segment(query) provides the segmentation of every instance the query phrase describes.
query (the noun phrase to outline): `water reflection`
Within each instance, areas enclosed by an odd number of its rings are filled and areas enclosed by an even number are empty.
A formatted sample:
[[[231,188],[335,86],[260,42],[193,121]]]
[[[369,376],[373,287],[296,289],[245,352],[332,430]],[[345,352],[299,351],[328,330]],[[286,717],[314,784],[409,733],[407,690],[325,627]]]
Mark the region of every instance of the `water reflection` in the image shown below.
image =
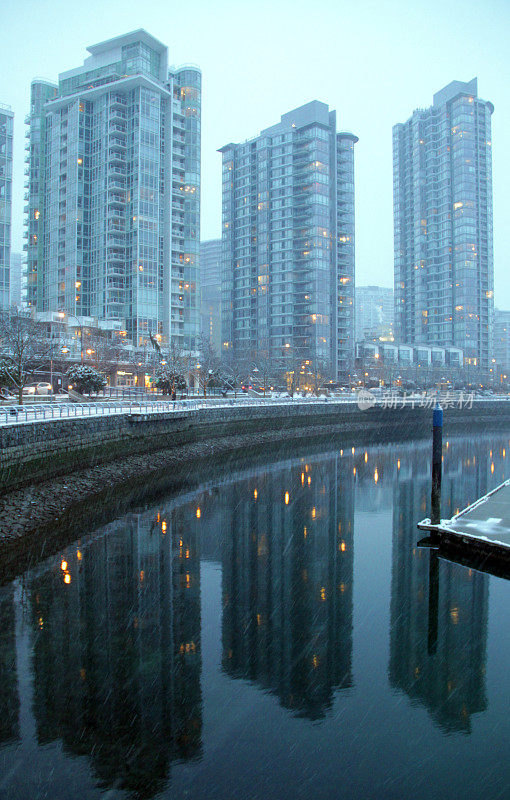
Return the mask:
[[[485,681],[488,615],[488,576],[438,559],[435,553],[416,547],[416,521],[423,512],[430,490],[430,477],[422,467],[422,454],[418,452],[409,459],[405,470],[400,470],[393,494],[394,510],[389,679],[392,685],[429,709],[434,720],[446,731],[470,731],[472,715],[486,709]],[[471,469],[462,469],[468,467],[462,445],[457,445],[455,455],[444,464],[445,491],[442,505],[457,501],[461,506],[488,490],[488,453],[480,452]]]
[[[0,745],[28,768],[30,761],[20,720],[23,700],[33,723],[37,747],[60,743],[65,757],[85,756],[97,787],[113,796],[150,797],[170,791],[172,771],[209,758],[206,746],[201,616],[211,590],[201,582],[201,566],[211,560],[221,569],[221,607],[216,668],[229,688],[211,695],[223,714],[229,710],[231,688],[264,692],[289,720],[320,721],[315,748],[321,749],[320,729],[334,718],[340,734],[342,723],[334,712],[335,700],[359,702],[355,661],[355,573],[378,577],[382,568],[375,557],[355,564],[355,515],[372,514],[374,536],[391,542],[391,595],[376,587],[373,602],[390,609],[388,678],[394,693],[409,697],[415,709],[427,708],[439,734],[471,733],[473,715],[488,710],[486,679],[489,576],[444,561],[417,547],[416,521],[427,513],[430,494],[430,443],[414,443],[298,458],[216,479],[189,494],[167,499],[154,508],[127,515],[93,533],[25,575],[20,583],[0,589]],[[444,447],[443,509],[449,515],[504,479],[508,442],[456,440]],[[29,673],[33,691],[25,697],[17,672]],[[28,631],[29,647],[19,648],[20,618]],[[9,786],[16,797],[18,775]],[[253,759],[259,745],[253,730]],[[20,665],[20,653],[26,652],[28,661]]]
[[[249,679],[275,693],[283,706],[312,719],[320,718],[331,705],[335,689],[352,687],[352,628],[354,479],[350,467],[335,457],[316,463],[301,464],[236,485],[224,514],[223,584],[222,666],[230,676]]]
[[[0,746],[17,740],[19,736],[19,699],[17,681],[16,644],[15,625],[14,589],[12,585],[0,588]]]
[[[141,797],[152,797],[168,778],[169,761],[176,758],[189,759],[201,756],[200,617],[200,580],[197,532],[188,526],[185,518],[162,520],[159,515],[141,513],[113,525],[88,542],[66,551],[61,559],[27,581],[34,641],[33,652],[34,713],[40,745],[60,738],[68,753],[90,756],[101,785],[129,790]]]

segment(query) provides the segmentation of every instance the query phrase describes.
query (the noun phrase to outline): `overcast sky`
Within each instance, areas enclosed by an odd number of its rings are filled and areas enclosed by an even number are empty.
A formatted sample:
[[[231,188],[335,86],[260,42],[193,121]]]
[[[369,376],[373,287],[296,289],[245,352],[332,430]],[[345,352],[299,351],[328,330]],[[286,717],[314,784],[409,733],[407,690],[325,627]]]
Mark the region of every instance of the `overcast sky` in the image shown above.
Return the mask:
[[[405,121],[415,108],[430,106],[433,94],[452,80],[466,81],[478,76],[479,96],[494,103],[493,128],[494,237],[496,306],[510,308],[509,254],[510,234],[510,0],[349,0],[257,0],[251,2],[218,0],[188,0],[178,3],[167,0],[85,0],[0,0],[0,102],[10,104],[15,112],[15,170],[13,224],[13,250],[22,248],[24,117],[29,110],[29,85],[34,76],[56,80],[59,72],[82,65],[88,46],[143,26],[169,47],[169,63],[196,62],[203,72],[202,163],[202,240],[221,236],[221,159],[217,149],[229,141],[240,142],[279,120],[281,114],[316,98],[337,111],[339,128],[352,131],[361,139],[355,148],[356,224],[356,284],[393,285],[392,170],[392,124]]]

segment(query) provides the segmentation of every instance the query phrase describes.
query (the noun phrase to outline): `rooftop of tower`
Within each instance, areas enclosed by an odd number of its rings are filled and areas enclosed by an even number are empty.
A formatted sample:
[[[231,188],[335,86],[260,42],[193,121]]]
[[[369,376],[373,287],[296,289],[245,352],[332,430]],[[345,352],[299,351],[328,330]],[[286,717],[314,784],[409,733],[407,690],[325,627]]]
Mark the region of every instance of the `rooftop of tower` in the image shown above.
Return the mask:
[[[131,32],[109,39],[97,44],[86,47],[87,51],[93,55],[97,55],[119,47],[135,43],[139,41],[146,45],[157,52],[164,52],[168,48],[144,29],[140,28]]]

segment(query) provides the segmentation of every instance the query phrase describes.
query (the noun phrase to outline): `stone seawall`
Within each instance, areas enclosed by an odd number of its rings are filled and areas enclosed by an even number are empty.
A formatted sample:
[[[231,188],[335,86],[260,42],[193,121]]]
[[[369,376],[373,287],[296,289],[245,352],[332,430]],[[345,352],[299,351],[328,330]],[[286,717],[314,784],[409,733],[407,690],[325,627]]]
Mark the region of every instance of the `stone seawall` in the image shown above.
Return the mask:
[[[0,492],[12,491],[80,470],[135,455],[145,455],[198,443],[207,439],[250,435],[256,444],[258,434],[272,432],[273,436],[285,442],[335,436],[340,444],[342,437],[367,437],[381,441],[427,435],[431,426],[431,409],[406,407],[396,409],[376,407],[361,411],[356,404],[337,404],[330,402],[303,404],[297,402],[279,406],[231,407],[215,407],[160,414],[127,414],[32,422],[0,428]],[[453,408],[445,410],[445,430],[510,426],[510,402],[477,402],[472,408]]]

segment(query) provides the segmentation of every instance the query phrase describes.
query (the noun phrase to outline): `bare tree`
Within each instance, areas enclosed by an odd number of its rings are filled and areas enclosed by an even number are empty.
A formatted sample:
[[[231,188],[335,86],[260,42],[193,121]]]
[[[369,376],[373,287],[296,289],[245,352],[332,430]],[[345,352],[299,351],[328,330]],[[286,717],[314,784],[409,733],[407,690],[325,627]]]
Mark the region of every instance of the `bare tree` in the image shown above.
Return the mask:
[[[278,360],[276,361],[268,358],[260,358],[251,365],[250,374],[253,380],[262,391],[265,397],[266,392],[273,386],[275,382],[278,382],[283,371],[283,364]]]
[[[228,363],[223,365],[221,369],[221,380],[226,388],[234,391],[234,397],[237,398],[237,391],[241,386],[243,381],[246,377],[247,373],[247,369],[246,364],[234,357],[230,359]]]
[[[126,352],[122,341],[117,341],[105,332],[95,331],[89,334],[82,330],[82,337],[85,333],[86,338],[83,343],[85,347],[85,354],[95,368],[103,374],[108,373],[111,368],[123,360]]]
[[[18,395],[19,406],[23,404],[23,389],[36,372],[48,365],[51,359],[60,352],[59,342],[47,335],[42,324],[34,321],[30,314],[22,310],[14,308],[0,312],[0,353],[1,369],[8,381],[15,389]]]
[[[219,379],[220,371],[220,365],[218,357],[212,347],[207,337],[201,336],[199,340],[199,349],[200,353],[199,360],[195,365],[192,371],[196,378],[199,386],[203,393],[204,398],[207,396],[207,389],[210,384]]]
[[[164,351],[159,348],[160,362],[160,367],[156,379],[155,384],[158,388],[162,388],[165,394],[168,394],[175,399],[177,390],[183,390],[186,386],[186,375],[187,365],[184,353],[179,346],[174,342]]]
[[[317,359],[313,361],[308,364],[304,363],[308,369],[308,375],[313,393],[318,397],[319,390],[324,384],[324,382],[330,378],[331,374],[329,364],[323,360]]]

